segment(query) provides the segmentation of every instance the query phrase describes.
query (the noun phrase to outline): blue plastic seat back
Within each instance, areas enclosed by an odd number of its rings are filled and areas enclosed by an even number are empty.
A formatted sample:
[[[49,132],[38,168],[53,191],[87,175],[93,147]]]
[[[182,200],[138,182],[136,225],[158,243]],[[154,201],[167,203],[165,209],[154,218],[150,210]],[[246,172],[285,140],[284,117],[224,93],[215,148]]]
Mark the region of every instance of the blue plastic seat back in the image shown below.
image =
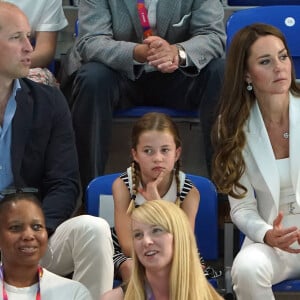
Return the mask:
[[[275,292],[300,292],[300,279],[292,279],[290,280],[286,280],[281,282],[277,284],[272,286],[272,290]]]
[[[300,5],[283,5],[279,6],[265,6],[249,8],[234,12],[229,18],[226,25],[227,41],[227,50],[235,33],[242,28],[250,24],[257,23],[266,23],[274,26],[280,29],[284,34],[294,63],[296,74],[296,78],[300,79]]]
[[[113,224],[114,226],[113,211],[112,184],[116,178],[120,176],[121,173],[114,173],[97,177],[90,182],[86,190],[86,210],[88,214],[95,216],[100,216],[106,219],[109,223],[112,228]],[[101,203],[101,201],[104,202],[104,201],[107,203]],[[101,205],[102,205],[102,210],[101,209]],[[105,208],[103,205],[105,204]]]
[[[137,118],[142,116],[146,113],[151,112],[158,112],[166,114],[173,118],[195,118],[195,121],[199,119],[198,113],[195,109],[195,111],[186,110],[174,109],[165,107],[153,106],[136,106],[126,109],[122,109],[115,111],[114,116],[114,117],[121,118],[127,117],[132,118]]]
[[[214,185],[208,178],[196,175],[187,174],[187,178],[189,178],[200,192],[200,203],[196,218],[195,225],[195,234],[199,251],[202,256],[207,260],[217,260],[219,255],[218,250],[218,209],[217,194],[216,189]]]
[[[228,5],[233,6],[258,6],[277,5],[298,5],[300,4],[300,0],[228,0],[227,3]]]
[[[204,177],[195,175],[187,174],[187,177],[192,181],[199,191],[201,196],[201,199],[195,223],[195,233],[198,246],[201,254],[205,260],[214,260],[218,259],[218,219],[217,196],[216,190],[212,182],[208,179]],[[114,226],[113,212],[112,185],[113,181],[122,173],[115,173],[107,175],[100,176],[92,180],[88,186],[86,192],[86,209],[88,214],[96,216],[100,216],[104,218],[109,222],[110,226]]]

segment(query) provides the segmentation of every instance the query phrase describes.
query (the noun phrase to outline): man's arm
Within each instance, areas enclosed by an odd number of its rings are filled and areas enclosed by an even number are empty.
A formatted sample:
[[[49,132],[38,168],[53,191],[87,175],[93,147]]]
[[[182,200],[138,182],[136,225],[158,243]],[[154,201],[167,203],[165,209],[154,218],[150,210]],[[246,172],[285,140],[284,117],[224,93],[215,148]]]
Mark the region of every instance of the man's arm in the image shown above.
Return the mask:
[[[77,51],[81,58],[83,63],[93,61],[104,63],[113,69],[123,73],[130,79],[135,79],[134,50],[137,45],[142,44],[142,27],[138,37],[129,14],[127,4],[123,1],[118,1],[114,2],[105,0],[80,0],[78,16],[79,20],[79,36],[77,40],[73,51]],[[132,8],[135,9],[135,3]]]
[[[34,51],[32,52],[31,59],[31,68],[42,67],[47,67],[53,59],[55,55],[57,41],[57,37],[58,33],[55,31],[48,31],[50,32],[43,31],[39,31],[41,32],[36,32],[35,39]]]
[[[24,117],[20,111],[25,109],[26,114],[28,105],[32,106],[29,111],[32,116],[29,115],[30,119],[25,116],[26,120],[29,120],[30,131],[25,144],[20,173],[20,177],[16,176],[19,185],[23,180],[23,185],[38,188],[40,193],[43,208],[46,218],[46,226],[49,233],[54,232],[57,226],[67,219],[73,214],[80,192],[78,162],[73,130],[70,112],[66,100],[59,89],[34,83],[26,79],[22,79],[31,88],[29,101],[26,101],[27,98],[21,98],[19,102],[20,106],[18,113],[15,117],[19,119]],[[24,120],[19,122],[19,126],[23,124]],[[19,127],[19,131],[24,130]]]
[[[173,39],[172,36],[174,35],[173,30],[176,30],[175,24],[168,35],[169,42],[172,44],[180,44],[186,52],[187,56],[187,61],[190,66],[195,66],[198,74],[212,59],[222,57],[225,53],[225,47],[226,37],[224,25],[224,10],[220,0],[195,0],[193,5],[194,9],[191,14],[189,25],[189,37],[178,41]],[[183,68],[181,71],[189,73],[189,68]]]
[[[66,100],[59,89],[42,84],[36,83],[26,78],[20,80],[21,88],[17,93],[16,97],[17,107],[13,121],[12,128],[12,135],[11,152],[14,183],[15,187],[30,187],[38,189],[46,219],[46,224],[48,231],[53,232],[59,224],[71,217],[80,193],[79,176],[79,171],[70,111]]]
[[[59,224],[72,216],[80,193],[78,163],[71,118],[68,106],[66,101],[61,93],[57,88],[52,88],[52,100],[51,102],[54,113],[51,119],[51,134],[49,137],[47,148],[45,150],[45,160],[42,184],[43,207],[46,218],[46,224],[48,231],[54,231]]]

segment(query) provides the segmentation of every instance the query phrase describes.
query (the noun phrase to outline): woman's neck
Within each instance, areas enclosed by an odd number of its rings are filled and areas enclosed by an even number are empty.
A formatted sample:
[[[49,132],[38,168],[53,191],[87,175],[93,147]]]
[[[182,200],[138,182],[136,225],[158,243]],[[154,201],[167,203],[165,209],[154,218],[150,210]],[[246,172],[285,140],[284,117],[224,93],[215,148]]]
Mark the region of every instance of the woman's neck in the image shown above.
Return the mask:
[[[163,271],[159,272],[152,272],[146,271],[146,276],[149,286],[150,286],[156,300],[157,299],[165,300],[169,299],[170,295],[170,291],[169,280],[170,273],[168,272]]]
[[[17,287],[27,287],[32,285],[38,282],[39,280],[38,270],[38,266],[12,267],[11,268],[3,266],[3,273],[4,281],[8,284]]]
[[[258,104],[260,108],[261,113],[265,123],[270,124],[277,124],[277,125],[285,123],[287,119],[288,121],[289,115],[289,95],[276,95],[269,99],[263,99],[258,100]]]

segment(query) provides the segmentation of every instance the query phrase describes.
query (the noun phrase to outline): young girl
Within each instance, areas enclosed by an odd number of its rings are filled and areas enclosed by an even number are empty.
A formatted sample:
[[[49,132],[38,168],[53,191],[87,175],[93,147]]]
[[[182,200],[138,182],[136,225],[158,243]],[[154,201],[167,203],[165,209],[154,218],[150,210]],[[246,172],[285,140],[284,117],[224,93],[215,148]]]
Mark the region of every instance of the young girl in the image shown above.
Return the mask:
[[[113,235],[115,250],[114,262],[117,275],[121,276],[123,281],[127,281],[131,273],[131,262],[132,248],[132,244],[130,222],[131,211],[136,207],[147,201],[158,199],[174,202],[183,209],[187,216],[193,231],[200,198],[199,192],[180,170],[181,141],[179,135],[178,129],[172,119],[165,114],[153,112],[146,114],[135,123],[132,130],[132,146],[131,153],[133,161],[130,167],[120,177],[116,179],[113,185],[113,193],[115,213],[115,231]]]

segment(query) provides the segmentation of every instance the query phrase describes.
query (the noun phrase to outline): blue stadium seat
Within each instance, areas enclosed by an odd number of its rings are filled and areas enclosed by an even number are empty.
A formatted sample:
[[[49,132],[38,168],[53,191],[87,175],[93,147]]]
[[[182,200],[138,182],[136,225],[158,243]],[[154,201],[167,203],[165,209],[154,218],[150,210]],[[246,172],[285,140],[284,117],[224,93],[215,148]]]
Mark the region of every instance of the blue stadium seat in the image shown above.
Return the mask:
[[[201,198],[195,224],[195,233],[199,249],[205,260],[214,260],[218,259],[218,215],[217,194],[215,186],[208,178],[196,175],[187,174],[187,178],[191,180],[200,192]],[[87,213],[91,215],[104,217],[109,222],[110,226],[114,225],[112,190],[112,182],[122,173],[115,173],[97,177],[91,181],[86,190],[86,204]]]
[[[300,0],[228,0],[227,3],[228,5],[233,6],[257,6],[276,5],[296,5],[300,4]]]
[[[191,180],[200,192],[201,199],[195,222],[195,232],[198,248],[201,254],[205,260],[217,260],[219,256],[218,241],[218,206],[216,189],[213,183],[207,178],[196,175],[187,174],[187,178]],[[86,209],[88,214],[101,217],[107,220],[111,227],[114,226],[114,209],[112,195],[112,182],[122,173],[115,173],[97,177],[91,181],[86,190]],[[210,283],[217,289],[218,283],[216,279],[210,279]]]
[[[299,279],[296,279],[292,280],[286,280],[281,282],[277,284],[272,286],[273,293],[274,292],[300,292],[300,281]]]
[[[165,107],[155,106],[136,106],[127,109],[123,109],[117,110],[114,113],[114,118],[116,118],[119,120],[126,120],[129,118],[138,118],[149,112],[158,112],[166,114],[173,118],[178,122],[179,121],[186,121],[190,123],[199,123],[200,121],[199,116],[197,111],[174,109]]]
[[[247,25],[260,22],[270,24],[280,29],[285,36],[293,61],[296,73],[296,78],[300,80],[300,5],[282,5],[278,6],[264,6],[249,8],[237,11],[232,14],[227,21],[226,27],[227,39],[227,49],[233,37],[236,32]]]

